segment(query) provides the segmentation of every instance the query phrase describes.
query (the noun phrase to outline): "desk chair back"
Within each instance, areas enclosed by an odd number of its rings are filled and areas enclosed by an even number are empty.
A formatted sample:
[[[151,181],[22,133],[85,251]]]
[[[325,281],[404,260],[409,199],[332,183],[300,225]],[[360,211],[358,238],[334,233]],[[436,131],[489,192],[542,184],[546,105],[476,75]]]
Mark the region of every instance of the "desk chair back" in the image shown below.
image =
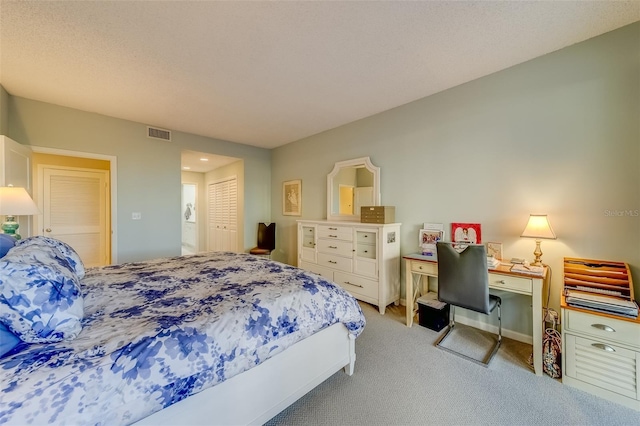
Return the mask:
[[[486,249],[484,245],[469,244],[463,251],[458,252],[451,243],[437,242],[438,273],[438,297],[441,301],[486,314],[490,314],[489,289],[489,284]]]

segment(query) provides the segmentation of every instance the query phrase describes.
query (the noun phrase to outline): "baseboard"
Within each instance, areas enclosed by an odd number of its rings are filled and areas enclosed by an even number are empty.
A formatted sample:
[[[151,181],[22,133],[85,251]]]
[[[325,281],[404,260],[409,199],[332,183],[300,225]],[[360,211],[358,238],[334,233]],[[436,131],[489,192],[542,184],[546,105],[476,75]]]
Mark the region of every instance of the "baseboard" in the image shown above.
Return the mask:
[[[456,316],[456,322],[466,325],[474,327],[484,331],[490,332],[496,334],[498,333],[498,327],[488,323],[482,322],[465,317],[458,314]],[[503,327],[502,332],[503,336],[520,342],[532,345],[533,344],[533,340],[532,336],[511,330],[507,329]],[[400,299],[400,304],[406,307],[406,299]]]
[[[485,331],[496,334],[498,333],[498,327],[491,324],[486,323],[471,319],[465,317],[460,315],[456,315],[456,322],[462,324],[476,328]],[[502,330],[502,336],[514,340],[528,344],[533,345],[533,340],[532,336],[510,330],[503,327]]]

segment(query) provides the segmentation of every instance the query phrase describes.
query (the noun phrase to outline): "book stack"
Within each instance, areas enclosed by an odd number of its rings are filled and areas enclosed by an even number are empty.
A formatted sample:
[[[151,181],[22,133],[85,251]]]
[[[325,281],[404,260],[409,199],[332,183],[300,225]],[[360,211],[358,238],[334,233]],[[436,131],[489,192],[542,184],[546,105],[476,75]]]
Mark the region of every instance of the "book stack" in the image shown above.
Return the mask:
[[[634,299],[632,278],[627,264],[620,262],[604,261],[573,258],[564,258],[564,294],[567,305],[629,318],[637,318],[639,313],[638,304]]]

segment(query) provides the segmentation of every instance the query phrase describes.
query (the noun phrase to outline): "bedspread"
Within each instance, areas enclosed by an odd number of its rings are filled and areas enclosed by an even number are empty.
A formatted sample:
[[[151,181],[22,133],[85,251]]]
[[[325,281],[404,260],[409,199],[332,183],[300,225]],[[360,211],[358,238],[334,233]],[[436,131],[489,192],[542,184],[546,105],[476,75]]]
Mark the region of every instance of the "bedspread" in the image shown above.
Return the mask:
[[[359,335],[366,323],[356,300],[338,286],[315,275],[291,266],[250,255],[226,253],[207,253],[89,269],[81,284],[85,306],[82,333],[74,340],[48,344],[22,344],[19,351],[0,360],[0,424],[128,424],[253,367],[297,342],[337,322],[343,322],[353,336]]]

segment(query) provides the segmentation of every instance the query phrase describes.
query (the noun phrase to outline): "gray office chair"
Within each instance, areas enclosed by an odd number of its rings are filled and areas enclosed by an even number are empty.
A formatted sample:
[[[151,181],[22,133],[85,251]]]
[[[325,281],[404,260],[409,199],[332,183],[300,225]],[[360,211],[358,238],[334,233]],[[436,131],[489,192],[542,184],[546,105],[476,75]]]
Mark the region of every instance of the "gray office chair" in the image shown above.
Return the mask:
[[[438,300],[451,304],[449,324],[443,334],[436,342],[436,346],[487,367],[501,344],[501,298],[489,294],[489,284],[486,249],[484,245],[468,244],[466,248],[460,252],[454,248],[452,243],[437,242],[436,246],[438,265]],[[468,309],[488,315],[497,307],[499,325],[497,341],[482,361],[440,345],[444,340],[455,329],[455,306]]]

